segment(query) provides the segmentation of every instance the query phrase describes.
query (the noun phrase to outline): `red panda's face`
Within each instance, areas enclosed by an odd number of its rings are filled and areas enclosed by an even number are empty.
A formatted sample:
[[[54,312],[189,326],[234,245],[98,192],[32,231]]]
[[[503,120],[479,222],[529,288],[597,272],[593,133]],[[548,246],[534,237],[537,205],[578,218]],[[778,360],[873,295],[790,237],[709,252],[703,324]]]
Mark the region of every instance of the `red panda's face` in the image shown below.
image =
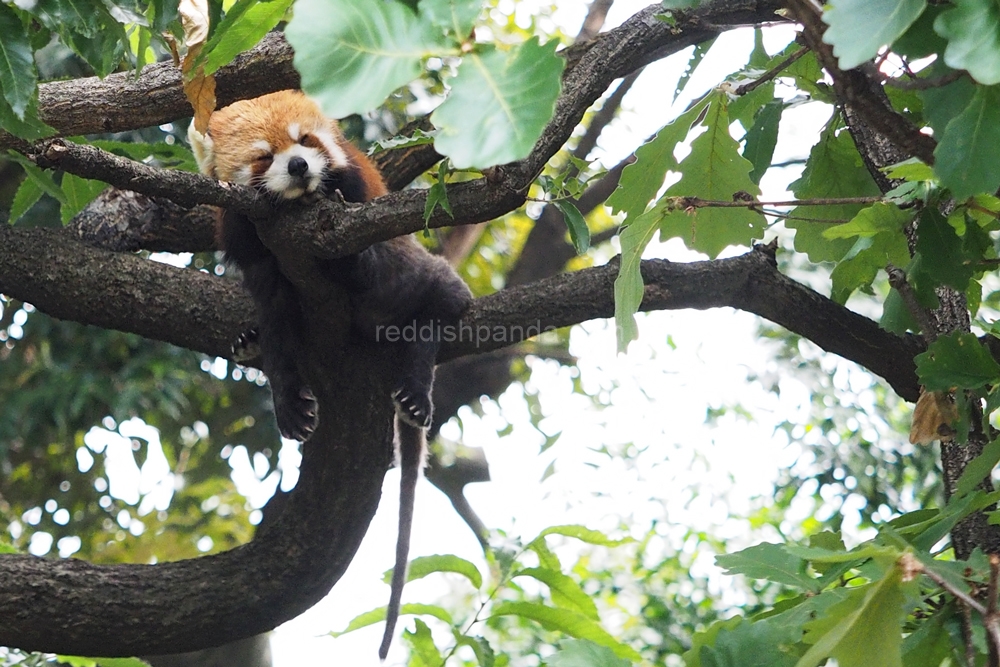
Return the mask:
[[[237,102],[213,114],[199,161],[202,171],[221,180],[262,188],[283,198],[292,199],[317,190],[326,171],[347,166],[348,159],[342,146],[343,139],[335,122],[326,118],[315,103],[298,91],[281,91],[254,99]]]

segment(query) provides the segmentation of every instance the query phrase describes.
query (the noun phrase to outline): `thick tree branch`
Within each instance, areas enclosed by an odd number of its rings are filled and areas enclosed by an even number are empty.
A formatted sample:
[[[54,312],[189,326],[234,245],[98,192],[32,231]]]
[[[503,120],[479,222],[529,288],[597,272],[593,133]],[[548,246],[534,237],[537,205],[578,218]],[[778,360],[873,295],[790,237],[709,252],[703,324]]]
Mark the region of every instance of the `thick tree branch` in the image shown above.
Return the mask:
[[[147,66],[137,78],[133,72],[114,73],[103,79],[92,77],[40,84],[39,90],[39,107],[41,118],[62,136],[70,136],[124,131],[160,125],[191,116],[193,111],[182,90],[180,69],[168,61]],[[225,106],[236,100],[259,96],[274,91],[299,86],[299,77],[292,65],[293,51],[280,33],[270,33],[253,49],[238,56],[233,62],[216,73],[216,97],[219,106]],[[7,149],[23,143],[0,130],[0,149]]]

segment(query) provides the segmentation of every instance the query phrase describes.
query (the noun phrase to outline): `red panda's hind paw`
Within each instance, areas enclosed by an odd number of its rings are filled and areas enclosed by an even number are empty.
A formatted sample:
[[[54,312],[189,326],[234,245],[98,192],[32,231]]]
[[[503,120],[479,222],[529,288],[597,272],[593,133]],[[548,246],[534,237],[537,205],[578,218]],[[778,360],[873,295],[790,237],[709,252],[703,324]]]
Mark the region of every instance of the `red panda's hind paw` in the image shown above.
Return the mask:
[[[432,405],[429,393],[425,392],[410,391],[404,386],[393,392],[392,396],[398,416],[409,424],[418,428],[426,429],[430,427],[432,420]]]

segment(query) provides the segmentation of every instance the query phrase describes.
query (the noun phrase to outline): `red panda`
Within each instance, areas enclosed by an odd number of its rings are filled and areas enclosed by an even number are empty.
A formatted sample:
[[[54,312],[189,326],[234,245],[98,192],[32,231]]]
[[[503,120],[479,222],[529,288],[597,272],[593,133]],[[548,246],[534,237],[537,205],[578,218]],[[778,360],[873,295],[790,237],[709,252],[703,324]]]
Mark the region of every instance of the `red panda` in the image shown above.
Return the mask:
[[[214,178],[254,187],[279,199],[294,199],[311,192],[333,196],[336,190],[348,202],[365,202],[387,193],[378,169],[342,135],[336,121],[326,118],[316,103],[298,91],[286,90],[233,104],[212,114],[206,136],[191,128],[188,133],[201,171]],[[432,332],[457,322],[472,299],[467,286],[443,259],[431,255],[409,235],[376,244],[361,253],[323,264],[330,279],[343,285],[350,295],[352,328],[361,335],[373,340],[380,327],[433,324]],[[312,434],[318,419],[316,401],[299,372],[303,312],[295,287],[282,273],[276,258],[260,240],[252,220],[227,210],[222,214],[219,238],[227,260],[238,267],[256,306],[258,330],[242,335],[239,344],[257,343],[271,388],[276,419],[282,436],[305,441]],[[405,341],[398,383],[392,393],[396,408],[397,456],[401,474],[399,532],[385,631],[379,654],[384,661],[394,633],[406,572],[416,484],[426,459],[425,431],[432,419],[431,392],[439,340]]]

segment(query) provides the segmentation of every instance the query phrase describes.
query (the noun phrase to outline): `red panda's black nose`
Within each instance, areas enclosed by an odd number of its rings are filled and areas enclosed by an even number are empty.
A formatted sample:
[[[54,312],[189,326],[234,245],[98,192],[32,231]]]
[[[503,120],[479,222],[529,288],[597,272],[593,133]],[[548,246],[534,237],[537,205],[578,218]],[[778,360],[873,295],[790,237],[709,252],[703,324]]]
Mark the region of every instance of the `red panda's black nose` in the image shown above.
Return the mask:
[[[306,174],[309,168],[308,164],[304,158],[298,156],[294,156],[288,160],[288,173],[293,176],[300,177]]]

